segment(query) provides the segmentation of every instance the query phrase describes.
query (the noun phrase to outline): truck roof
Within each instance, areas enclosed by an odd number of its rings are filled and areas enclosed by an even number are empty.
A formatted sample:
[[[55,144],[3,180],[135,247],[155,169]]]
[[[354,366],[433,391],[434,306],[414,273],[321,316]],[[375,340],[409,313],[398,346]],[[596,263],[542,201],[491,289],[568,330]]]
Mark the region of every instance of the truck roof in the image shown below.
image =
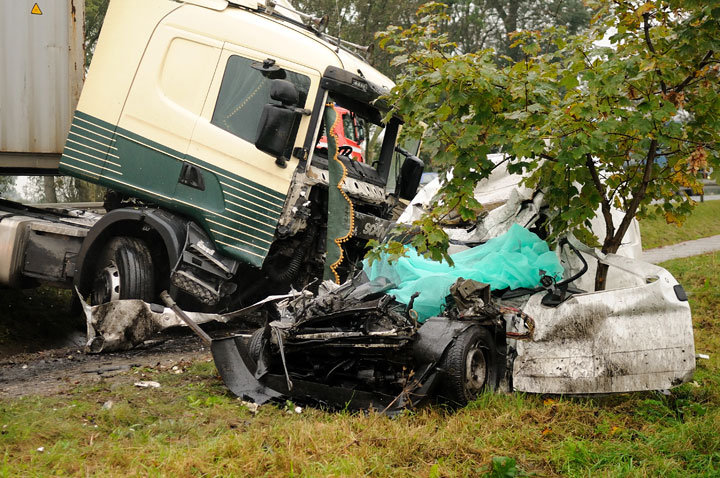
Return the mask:
[[[337,56],[339,63],[331,66],[338,66],[346,70],[364,77],[370,81],[388,89],[392,88],[395,84],[389,78],[374,68],[362,58],[342,46],[329,42],[337,40],[313,30],[306,26],[300,13],[295,10],[288,0],[267,0],[263,2],[251,0],[182,0],[186,3],[219,11],[242,8],[250,10],[261,15],[269,17],[287,27],[297,31],[315,40]]]

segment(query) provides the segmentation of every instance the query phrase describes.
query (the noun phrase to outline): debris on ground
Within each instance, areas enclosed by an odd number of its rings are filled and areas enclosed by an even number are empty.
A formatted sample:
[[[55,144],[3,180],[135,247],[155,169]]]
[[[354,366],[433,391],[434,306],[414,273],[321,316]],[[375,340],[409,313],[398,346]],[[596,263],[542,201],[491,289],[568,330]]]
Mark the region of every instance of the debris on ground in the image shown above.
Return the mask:
[[[136,299],[123,299],[92,306],[85,301],[80,294],[76,291],[85,315],[87,331],[86,353],[102,353],[127,350],[146,344],[152,344],[160,332],[179,327],[186,327],[185,322],[170,308]],[[186,312],[195,324],[203,324],[211,322],[227,324],[241,316],[246,323],[253,324],[254,313],[265,304],[292,296],[290,295],[270,296],[250,307],[226,314]]]
[[[155,381],[140,381],[134,383],[134,386],[142,388],[159,388],[161,387],[160,383],[159,383]]]
[[[253,415],[257,413],[258,410],[260,405],[256,403],[247,401],[240,399],[240,401],[241,405],[248,409],[249,412],[253,414]]]

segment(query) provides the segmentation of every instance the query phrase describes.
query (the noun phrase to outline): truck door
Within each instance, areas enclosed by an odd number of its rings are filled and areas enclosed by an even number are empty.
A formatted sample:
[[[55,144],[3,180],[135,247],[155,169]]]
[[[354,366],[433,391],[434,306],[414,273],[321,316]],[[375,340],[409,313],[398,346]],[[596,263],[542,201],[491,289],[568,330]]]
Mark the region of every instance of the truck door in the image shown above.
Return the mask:
[[[273,241],[276,226],[299,159],[291,157],[285,168],[278,166],[275,158],[257,149],[254,144],[263,107],[270,102],[270,86],[272,79],[256,68],[270,57],[281,70],[278,74],[294,84],[300,95],[299,107],[306,108],[313,104],[320,80],[319,72],[270,55],[226,43],[223,50],[202,114],[196,125],[188,151],[188,158],[196,158],[212,165],[218,175],[225,203],[225,215],[208,218],[210,234],[225,252],[260,265]],[[293,146],[302,147],[309,123],[309,116],[301,116]]]
[[[178,183],[184,164],[192,133],[201,111],[221,53],[222,43],[218,41],[169,25],[161,23],[153,34],[136,74],[120,118],[115,139],[119,158],[122,163],[122,177],[115,180],[129,188],[131,192],[177,209],[187,208],[190,215],[195,204],[181,196],[176,196]],[[215,201],[217,208],[222,208],[221,198]],[[108,164],[105,169],[112,169],[112,164]]]

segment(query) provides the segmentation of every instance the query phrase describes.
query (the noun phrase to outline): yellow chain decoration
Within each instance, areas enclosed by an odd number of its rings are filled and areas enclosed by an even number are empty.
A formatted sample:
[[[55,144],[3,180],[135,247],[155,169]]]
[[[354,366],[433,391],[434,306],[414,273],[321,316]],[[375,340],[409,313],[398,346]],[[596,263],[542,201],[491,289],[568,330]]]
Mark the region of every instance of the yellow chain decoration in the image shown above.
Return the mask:
[[[228,119],[229,120],[237,113],[257,94],[264,84],[264,80],[262,80],[255,89],[250,95],[246,97],[244,101],[240,104],[229,114],[224,118],[223,123],[229,131],[233,129],[228,123]]]
[[[336,269],[340,266],[344,258],[344,251],[341,244],[346,242],[352,237],[354,228],[354,208],[350,199],[342,188],[343,185],[347,176],[347,170],[344,164],[338,159],[338,137],[336,132],[335,134],[335,126],[341,119],[341,115],[336,114],[336,121],[329,130],[329,134],[335,139],[335,153],[333,159],[339,163],[342,168],[343,172],[342,176],[337,185],[338,190],[348,203],[350,208],[350,214],[349,231],[345,236],[336,238],[334,240],[340,251],[339,259],[334,263],[330,265],[330,269],[334,275],[336,284],[340,284],[340,278]],[[324,106],[334,108],[334,103],[328,103]]]

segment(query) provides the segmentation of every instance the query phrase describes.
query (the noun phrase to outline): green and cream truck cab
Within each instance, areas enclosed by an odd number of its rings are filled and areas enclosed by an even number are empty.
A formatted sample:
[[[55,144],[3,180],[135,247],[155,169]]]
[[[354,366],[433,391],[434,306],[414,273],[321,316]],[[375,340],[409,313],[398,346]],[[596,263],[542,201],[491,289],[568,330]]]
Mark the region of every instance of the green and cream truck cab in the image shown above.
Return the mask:
[[[59,162],[59,172],[108,187],[105,214],[82,220],[67,218],[56,222],[56,241],[36,237],[51,234],[32,225],[49,219],[27,208],[0,223],[0,238],[13,253],[0,263],[0,280],[7,285],[30,279],[77,287],[81,294],[96,303],[135,297],[152,303],[165,288],[203,307],[226,309],[293,286],[299,289],[328,274],[326,264],[331,258],[326,245],[336,243],[331,279],[343,280],[362,256],[368,239],[382,237],[418,186],[423,163],[396,145],[401,122],[396,117],[385,121],[387,108],[379,99],[394,83],[345,46],[347,42],[326,36],[315,26],[322,23],[296,11],[285,1],[219,0],[112,0],[110,4]],[[343,108],[362,120],[376,144],[367,144],[365,162],[354,161],[341,145],[318,150],[317,141],[333,129],[325,125],[335,120],[334,107]],[[26,264],[60,261],[62,265],[33,272]],[[336,190],[345,204],[332,199]]]

